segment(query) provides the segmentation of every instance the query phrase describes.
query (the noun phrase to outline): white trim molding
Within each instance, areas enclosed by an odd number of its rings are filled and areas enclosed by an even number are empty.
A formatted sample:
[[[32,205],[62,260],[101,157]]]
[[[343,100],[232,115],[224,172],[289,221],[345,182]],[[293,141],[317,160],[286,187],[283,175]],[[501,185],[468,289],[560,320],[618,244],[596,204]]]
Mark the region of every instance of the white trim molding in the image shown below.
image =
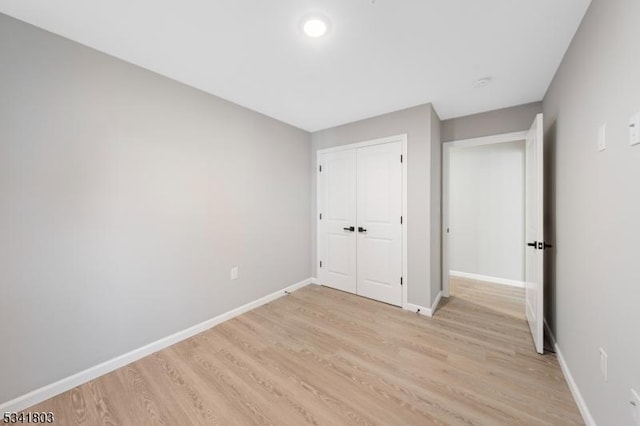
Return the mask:
[[[431,318],[435,312],[438,306],[442,296],[442,292],[439,292],[430,308],[410,303],[406,303],[403,307],[403,309],[409,311],[417,313],[417,314],[426,316]]]
[[[517,141],[526,140],[528,131],[519,131],[510,133],[494,135],[482,137],[446,142],[442,143],[448,147],[466,147],[487,145]]]
[[[331,147],[317,150],[316,155],[321,154],[340,151],[361,148],[376,145],[383,144],[400,141],[405,142],[407,139],[407,133],[392,136],[375,139]]]
[[[451,270],[448,275],[455,277],[471,279],[479,281],[487,282],[515,287],[524,288],[526,283],[523,281],[501,278],[470,273],[458,271]]]
[[[409,311],[422,315],[429,317],[433,317],[433,313],[430,308],[426,308],[426,307],[414,304],[408,303],[406,303],[403,307],[403,309]]]
[[[589,426],[598,426],[594,419],[571,373],[568,365],[558,345],[554,335],[545,318],[544,325],[546,330],[555,350],[557,359],[561,368],[563,374],[573,397],[586,425]]]
[[[440,302],[443,295],[442,291],[439,291],[433,303],[432,304],[431,311],[432,315],[435,313],[438,307]]]
[[[313,278],[309,278],[248,303],[244,305],[161,339],[107,361],[18,397],[7,402],[0,404],[0,412],[19,412],[39,403],[76,387],[113,371],[193,336],[216,326],[224,322],[279,298],[285,296],[289,293],[311,284]]]

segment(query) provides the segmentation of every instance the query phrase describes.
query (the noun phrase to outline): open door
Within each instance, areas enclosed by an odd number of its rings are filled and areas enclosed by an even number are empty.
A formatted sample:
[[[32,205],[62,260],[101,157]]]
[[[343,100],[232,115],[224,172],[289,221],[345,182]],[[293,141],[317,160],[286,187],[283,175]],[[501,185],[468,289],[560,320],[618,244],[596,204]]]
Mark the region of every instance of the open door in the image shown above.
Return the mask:
[[[544,254],[545,244],[544,240],[543,201],[543,165],[543,150],[544,146],[543,135],[543,115],[539,113],[527,135],[526,144],[526,182],[525,195],[526,199],[525,212],[525,227],[527,247],[525,254],[525,265],[526,315],[537,352],[542,354],[544,350],[543,346],[544,336],[543,324],[544,320]]]

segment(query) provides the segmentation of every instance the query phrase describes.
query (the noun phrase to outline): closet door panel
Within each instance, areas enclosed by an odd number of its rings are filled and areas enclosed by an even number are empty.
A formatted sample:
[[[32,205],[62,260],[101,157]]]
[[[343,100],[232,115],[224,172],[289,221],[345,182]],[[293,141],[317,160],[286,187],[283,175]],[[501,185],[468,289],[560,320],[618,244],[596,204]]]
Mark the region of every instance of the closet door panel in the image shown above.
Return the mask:
[[[321,284],[344,291],[356,293],[356,238],[355,234],[356,212],[356,150],[347,150],[323,154],[319,156],[319,165],[323,169],[318,171],[318,211],[322,218],[318,217],[318,258],[319,262],[318,277]]]
[[[402,267],[402,230],[401,226],[402,204],[402,167],[401,158],[402,148],[400,142],[395,142],[357,149],[357,294],[370,298],[399,306],[402,304],[402,289],[401,285]]]

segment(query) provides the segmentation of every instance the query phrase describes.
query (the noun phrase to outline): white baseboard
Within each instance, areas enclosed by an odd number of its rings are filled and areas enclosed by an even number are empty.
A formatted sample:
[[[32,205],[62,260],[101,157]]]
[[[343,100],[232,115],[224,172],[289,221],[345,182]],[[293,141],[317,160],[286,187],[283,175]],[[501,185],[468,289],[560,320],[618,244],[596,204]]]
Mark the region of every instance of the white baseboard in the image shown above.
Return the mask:
[[[441,300],[443,293],[442,295],[442,291],[440,291],[437,295],[432,305],[431,310],[432,315],[434,314]]]
[[[320,283],[318,279],[319,278],[314,277],[310,278],[310,284],[320,285]]]
[[[525,284],[523,281],[507,279],[503,278],[487,276],[483,275],[451,270],[449,273],[451,276],[476,280],[511,286],[515,287],[524,288]]]
[[[430,308],[426,308],[426,307],[414,304],[408,303],[403,306],[405,310],[417,313],[428,317],[432,317],[433,313]]]
[[[11,400],[0,404],[0,412],[19,412],[34,405],[60,394],[147,356],[209,329],[226,321],[286,295],[311,283],[313,279],[309,278],[239,307],[198,324],[102,363]]]
[[[597,426],[597,425],[587,406],[585,401],[571,373],[564,357],[558,345],[554,335],[545,318],[544,325],[546,330],[553,344],[559,364],[572,395],[587,426]]]
[[[428,317],[432,317],[436,310],[438,306],[442,296],[442,292],[439,292],[430,308],[410,303],[408,303],[403,306],[403,309],[417,313]]]

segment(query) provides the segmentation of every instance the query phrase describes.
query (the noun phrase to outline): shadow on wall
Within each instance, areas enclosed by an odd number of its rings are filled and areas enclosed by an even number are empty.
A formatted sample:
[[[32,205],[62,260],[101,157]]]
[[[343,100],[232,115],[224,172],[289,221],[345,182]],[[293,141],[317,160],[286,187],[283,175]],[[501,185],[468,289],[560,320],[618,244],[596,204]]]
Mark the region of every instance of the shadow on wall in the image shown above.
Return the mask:
[[[555,197],[556,189],[556,122],[553,121],[544,136],[545,140],[544,155],[544,219],[545,241],[553,245],[551,249],[546,250],[544,259],[545,263],[544,275],[545,309],[544,316],[552,332],[556,333],[555,327],[556,313],[556,260],[557,256],[556,235],[556,201]]]

